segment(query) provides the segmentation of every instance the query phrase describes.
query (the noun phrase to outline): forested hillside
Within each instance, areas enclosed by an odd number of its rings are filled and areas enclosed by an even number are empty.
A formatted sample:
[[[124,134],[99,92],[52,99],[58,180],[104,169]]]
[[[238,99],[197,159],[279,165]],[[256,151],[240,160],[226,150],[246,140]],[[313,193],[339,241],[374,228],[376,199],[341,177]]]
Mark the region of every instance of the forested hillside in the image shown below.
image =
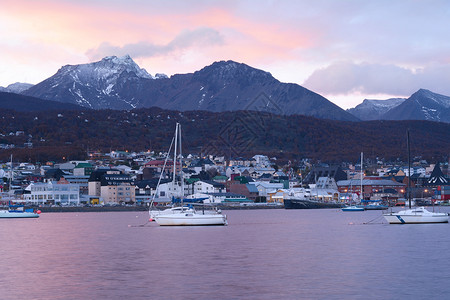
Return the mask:
[[[450,147],[450,124],[425,121],[386,121],[352,122],[325,120],[302,116],[282,116],[259,112],[240,111],[219,113],[200,111],[185,112],[169,111],[155,108],[127,111],[104,110],[95,111],[16,112],[4,110],[0,111],[0,144],[14,144],[16,149],[0,149],[0,161],[8,160],[11,153],[19,160],[36,161],[71,159],[85,159],[88,151],[103,151],[118,150],[141,151],[149,150],[166,151],[174,134],[175,122],[180,122],[182,126],[183,153],[216,154],[235,157],[257,154],[265,154],[282,159],[295,159],[308,158],[324,161],[356,161],[362,150],[366,157],[380,157],[388,159],[406,159],[406,130],[410,127],[412,154],[433,160],[441,160],[448,156]],[[34,148],[23,148],[25,142],[31,142]]]

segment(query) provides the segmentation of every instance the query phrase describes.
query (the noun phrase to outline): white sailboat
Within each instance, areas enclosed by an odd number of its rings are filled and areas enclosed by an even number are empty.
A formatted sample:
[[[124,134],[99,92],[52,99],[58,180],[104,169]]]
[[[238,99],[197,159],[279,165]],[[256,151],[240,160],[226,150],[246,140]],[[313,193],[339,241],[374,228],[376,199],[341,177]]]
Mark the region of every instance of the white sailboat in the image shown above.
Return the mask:
[[[392,212],[388,214],[384,214],[384,218],[391,224],[410,224],[433,223],[448,223],[449,217],[447,213],[438,213],[429,211],[423,207],[416,207],[418,208],[403,210],[396,213]]]
[[[201,211],[197,210],[191,205],[184,205],[183,201],[184,195],[184,190],[182,174],[181,175],[181,186],[179,187],[176,182],[176,169],[178,140],[179,140],[180,158],[180,166],[182,166],[181,143],[181,125],[177,122],[175,131],[175,135],[170,146],[158,183],[154,196],[150,205],[149,215],[151,220],[153,220],[161,226],[194,226],[217,225],[227,225],[227,220],[226,215],[223,215],[220,210],[208,210],[202,209]],[[163,210],[156,210],[153,206],[154,199],[158,191],[159,184],[161,180],[174,140],[175,142],[174,153],[173,174],[172,189],[174,193],[173,193],[172,197],[181,197],[181,206],[176,206]]]
[[[391,212],[383,215],[387,222],[391,224],[414,224],[437,223],[448,223],[449,219],[449,215],[446,213],[441,213],[431,212],[426,209],[422,207],[411,209],[411,202],[410,179],[411,168],[410,155],[410,148],[409,129],[407,133],[408,165],[408,183],[407,190],[409,206],[409,209],[404,210],[397,212]]]

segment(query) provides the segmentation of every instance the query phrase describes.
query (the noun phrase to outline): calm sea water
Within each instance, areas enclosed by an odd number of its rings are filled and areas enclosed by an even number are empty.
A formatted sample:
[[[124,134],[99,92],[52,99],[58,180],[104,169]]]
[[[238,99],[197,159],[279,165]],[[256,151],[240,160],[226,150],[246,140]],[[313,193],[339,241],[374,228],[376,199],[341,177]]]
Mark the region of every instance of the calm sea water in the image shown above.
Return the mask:
[[[336,209],[318,210],[280,210],[253,210],[227,211],[229,227],[159,227],[154,223],[139,227],[147,221],[148,215],[144,212],[58,213],[42,214],[39,219],[18,220],[0,220],[0,247],[1,252],[0,285],[0,299],[310,299],[448,299],[450,292],[450,224],[412,225],[388,225],[381,217],[381,211],[345,212]]]

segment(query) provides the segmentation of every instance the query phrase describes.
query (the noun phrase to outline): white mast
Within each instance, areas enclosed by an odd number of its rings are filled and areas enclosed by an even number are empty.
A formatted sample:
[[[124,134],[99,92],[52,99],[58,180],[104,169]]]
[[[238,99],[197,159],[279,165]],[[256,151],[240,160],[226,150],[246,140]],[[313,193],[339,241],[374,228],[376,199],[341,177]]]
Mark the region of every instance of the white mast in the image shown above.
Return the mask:
[[[176,191],[176,187],[175,183],[176,179],[176,171],[177,153],[177,149],[178,131],[178,123],[176,123],[175,138],[174,152],[173,165],[173,179],[172,183],[173,191],[173,196],[175,196]]]
[[[180,152],[179,150],[180,156],[180,168],[181,186],[181,196],[183,199],[184,195],[184,181],[182,167],[182,151],[181,134],[181,124],[179,124],[179,142]]]
[[[363,152],[361,152],[361,167],[360,184],[360,203],[363,199]]]
[[[10,170],[9,187],[9,193],[11,196],[11,192],[13,177],[14,176],[13,169],[13,156],[11,153],[10,160]]]

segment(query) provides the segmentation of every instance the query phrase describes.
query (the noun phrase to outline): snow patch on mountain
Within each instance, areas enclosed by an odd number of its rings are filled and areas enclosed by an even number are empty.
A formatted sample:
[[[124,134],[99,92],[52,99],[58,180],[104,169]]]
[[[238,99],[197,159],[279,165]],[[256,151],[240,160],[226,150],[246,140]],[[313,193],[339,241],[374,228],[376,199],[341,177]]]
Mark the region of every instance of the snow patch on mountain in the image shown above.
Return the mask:
[[[362,103],[353,108],[346,110],[362,120],[376,120],[381,118],[383,114],[384,114],[393,108],[403,103],[407,99],[401,98],[393,98],[385,100],[365,99]]]

